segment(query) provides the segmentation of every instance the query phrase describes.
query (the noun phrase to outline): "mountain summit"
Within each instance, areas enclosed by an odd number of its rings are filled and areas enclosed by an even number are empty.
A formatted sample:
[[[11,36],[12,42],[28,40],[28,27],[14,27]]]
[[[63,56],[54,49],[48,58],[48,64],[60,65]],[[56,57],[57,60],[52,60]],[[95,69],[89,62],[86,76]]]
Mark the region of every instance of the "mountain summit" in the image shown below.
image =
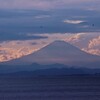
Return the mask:
[[[93,67],[97,66],[96,67],[100,66],[100,57],[98,56],[92,55],[82,51],[76,47],[66,42],[62,41],[56,41],[48,45],[37,51],[36,52],[26,56],[22,57],[21,58],[6,62],[2,63],[6,65],[8,64],[9,65],[31,65],[32,63],[36,63],[45,65],[58,63],[61,64],[72,66],[82,66],[89,67]]]

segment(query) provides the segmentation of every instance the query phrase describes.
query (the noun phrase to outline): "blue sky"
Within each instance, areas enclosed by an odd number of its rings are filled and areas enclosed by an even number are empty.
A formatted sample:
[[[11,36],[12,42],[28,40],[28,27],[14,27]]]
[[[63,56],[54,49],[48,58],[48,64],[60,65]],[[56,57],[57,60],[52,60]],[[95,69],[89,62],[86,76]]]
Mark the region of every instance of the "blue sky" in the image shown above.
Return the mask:
[[[34,34],[35,33],[55,33],[62,32],[60,33],[69,32],[73,33],[82,32],[93,32],[99,31],[100,23],[99,21],[100,15],[98,11],[85,10],[81,9],[61,9],[59,10],[42,11],[40,10],[0,10],[0,35],[2,36],[2,33],[6,35],[3,35],[4,36],[6,37],[7,33],[8,35],[13,34],[14,37],[14,33],[16,38],[16,35],[19,35],[18,33],[24,33],[24,35],[28,33],[30,33],[29,32]],[[81,21],[81,23],[69,23],[65,22],[66,20],[73,21]],[[11,39],[13,39],[12,36],[13,35],[11,35]],[[22,35],[20,35],[20,36],[24,36]],[[8,39],[8,36],[7,37]],[[10,39],[10,36],[9,37]],[[18,37],[19,39],[19,36]],[[29,37],[28,38],[29,40]]]
[[[0,40],[17,40],[17,38],[21,40],[21,39],[23,40],[24,39],[21,37],[25,37],[25,39],[30,39],[29,37],[23,36],[25,35],[30,32],[34,34],[35,33],[55,33],[62,32],[60,33],[69,32],[73,33],[82,32],[93,32],[100,31],[99,26],[100,28],[100,21],[99,23],[100,14],[99,5],[100,1],[98,0],[57,0],[0,0],[0,33],[1,37]],[[69,23],[65,22],[66,20],[73,21],[81,21],[81,23]],[[18,34],[23,33],[24,35],[20,35]],[[33,39],[35,38],[33,35]],[[9,33],[9,38],[8,36]],[[2,35],[3,34],[5,35]]]

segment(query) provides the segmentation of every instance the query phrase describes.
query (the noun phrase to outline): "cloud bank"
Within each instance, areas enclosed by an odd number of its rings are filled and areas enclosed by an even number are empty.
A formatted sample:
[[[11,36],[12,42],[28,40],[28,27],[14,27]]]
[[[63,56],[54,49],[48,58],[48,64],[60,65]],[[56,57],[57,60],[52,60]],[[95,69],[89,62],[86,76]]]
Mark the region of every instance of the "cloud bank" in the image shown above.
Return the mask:
[[[96,33],[92,32],[94,33],[79,33],[71,35],[70,36],[68,39],[67,37],[65,41],[69,42],[70,43],[71,43],[79,48],[84,51],[91,54],[98,55],[100,56],[100,33]]]
[[[75,34],[69,33],[55,33],[49,34],[51,33],[39,34],[39,36],[49,37],[44,39],[43,38],[39,39],[27,40],[21,41],[17,40],[6,42],[4,42],[0,43],[0,62],[9,60],[19,58],[25,55],[31,54],[32,53],[38,50],[52,42],[56,40],[63,40],[70,43],[71,44],[88,53],[100,56],[100,33],[96,33],[92,32],[93,33],[79,33]],[[29,35],[32,36],[30,35],[34,35],[30,33]]]

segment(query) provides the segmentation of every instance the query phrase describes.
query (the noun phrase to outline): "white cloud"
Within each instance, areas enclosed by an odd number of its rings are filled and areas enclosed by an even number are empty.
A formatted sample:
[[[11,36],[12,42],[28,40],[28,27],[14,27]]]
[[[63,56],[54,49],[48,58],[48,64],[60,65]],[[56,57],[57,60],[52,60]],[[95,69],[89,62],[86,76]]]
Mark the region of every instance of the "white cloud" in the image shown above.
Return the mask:
[[[78,20],[65,20],[62,22],[70,24],[79,24],[84,22],[86,21]]]
[[[46,18],[50,18],[50,15],[41,15],[39,16],[35,16],[36,19],[41,19]]]

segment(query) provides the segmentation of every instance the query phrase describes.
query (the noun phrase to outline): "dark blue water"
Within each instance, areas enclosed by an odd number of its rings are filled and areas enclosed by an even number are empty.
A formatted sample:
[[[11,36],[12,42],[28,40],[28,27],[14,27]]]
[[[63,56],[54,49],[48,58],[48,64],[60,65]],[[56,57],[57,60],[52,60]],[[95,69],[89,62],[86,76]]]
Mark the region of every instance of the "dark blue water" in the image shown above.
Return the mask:
[[[98,76],[66,76],[46,77],[40,76],[42,77],[25,77],[21,78],[15,77],[0,77],[0,100],[100,100],[100,77]]]

